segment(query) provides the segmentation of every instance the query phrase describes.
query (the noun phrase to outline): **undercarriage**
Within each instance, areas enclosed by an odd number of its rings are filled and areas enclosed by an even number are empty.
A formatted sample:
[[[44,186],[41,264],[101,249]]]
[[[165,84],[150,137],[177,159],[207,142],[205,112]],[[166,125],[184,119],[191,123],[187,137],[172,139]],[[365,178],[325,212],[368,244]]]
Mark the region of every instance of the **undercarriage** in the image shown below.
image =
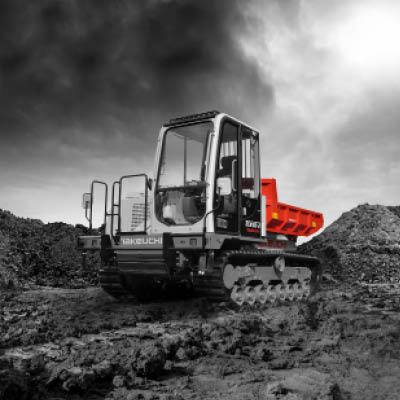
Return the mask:
[[[240,250],[225,252],[210,271],[205,273],[197,271],[193,276],[194,287],[196,292],[206,296],[224,301],[230,300],[239,305],[247,304],[252,305],[257,304],[274,303],[278,301],[289,301],[306,299],[316,292],[321,275],[319,262],[317,258],[290,253]]]
[[[135,259],[134,253],[130,251],[130,262],[127,264],[126,258],[119,256],[123,261],[119,263],[118,256],[112,258],[114,265],[104,265],[99,271],[99,282],[105,291],[116,298],[127,297],[133,297],[147,301],[169,296],[180,297],[191,295],[203,296],[216,301],[232,302],[240,306],[244,304],[253,305],[306,299],[313,295],[317,290],[321,274],[319,260],[313,257],[271,250],[232,250],[219,252],[216,258],[210,256],[207,265],[192,265],[190,259],[199,259],[195,256],[187,256],[183,265],[176,264],[172,266],[165,261],[152,259],[145,262]],[[138,252],[137,257],[143,257],[143,252]]]

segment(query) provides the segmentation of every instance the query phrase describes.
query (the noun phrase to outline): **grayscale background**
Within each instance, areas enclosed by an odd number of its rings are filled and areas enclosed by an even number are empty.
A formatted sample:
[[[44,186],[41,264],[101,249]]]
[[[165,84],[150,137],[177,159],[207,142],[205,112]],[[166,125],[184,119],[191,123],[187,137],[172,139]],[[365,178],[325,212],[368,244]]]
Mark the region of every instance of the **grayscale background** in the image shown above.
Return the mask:
[[[251,1],[148,1],[64,0],[40,1],[12,0],[0,2],[0,167],[1,207],[21,216],[41,219],[45,221],[84,222],[80,206],[80,196],[93,178],[111,181],[123,174],[143,171],[151,173],[158,129],[168,118],[215,109],[229,113],[261,130],[262,176],[277,178],[280,201],[324,212],[327,224],[337,218],[343,211],[362,203],[394,204],[399,199],[400,47],[399,2],[394,0],[372,1],[347,0],[330,2],[289,0]]]

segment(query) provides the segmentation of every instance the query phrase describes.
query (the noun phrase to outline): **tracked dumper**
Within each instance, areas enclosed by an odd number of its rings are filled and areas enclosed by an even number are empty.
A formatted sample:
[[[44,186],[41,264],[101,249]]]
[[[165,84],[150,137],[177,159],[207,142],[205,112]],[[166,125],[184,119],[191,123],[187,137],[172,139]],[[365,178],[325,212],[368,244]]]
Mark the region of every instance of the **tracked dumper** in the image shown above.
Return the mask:
[[[313,294],[317,289],[321,274],[319,260],[314,257],[296,254],[296,241],[298,237],[312,235],[323,226],[323,215],[319,213],[278,202],[275,179],[260,179],[259,133],[254,128],[222,112],[213,111],[174,119],[163,125],[159,135],[154,167],[154,178],[148,178],[146,174],[127,175],[114,182],[109,197],[107,183],[93,180],[90,193],[83,194],[83,204],[91,229],[93,224],[94,203],[103,198],[104,223],[100,234],[79,237],[79,245],[85,251],[100,251],[101,263],[98,273],[100,283],[104,290],[115,297],[132,295],[140,299],[151,299],[167,291],[189,292],[223,301],[229,300],[239,305],[303,299]]]

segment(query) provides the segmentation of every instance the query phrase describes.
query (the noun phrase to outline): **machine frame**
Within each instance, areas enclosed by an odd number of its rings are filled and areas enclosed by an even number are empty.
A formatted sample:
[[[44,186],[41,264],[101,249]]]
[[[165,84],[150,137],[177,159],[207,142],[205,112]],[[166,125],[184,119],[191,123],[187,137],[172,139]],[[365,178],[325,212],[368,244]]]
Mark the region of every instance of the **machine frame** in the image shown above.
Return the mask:
[[[259,132],[247,124],[225,113],[212,111],[171,120],[162,126],[158,138],[153,179],[144,174],[125,175],[113,183],[111,194],[111,208],[107,211],[108,197],[108,184],[97,180],[92,182],[90,195],[85,192],[83,201],[86,216],[92,229],[93,202],[97,185],[105,185],[105,199],[104,224],[99,235],[80,236],[78,245],[85,251],[100,250],[101,260],[99,279],[103,288],[115,297],[131,293],[138,297],[148,296],[151,287],[158,289],[171,283],[193,288],[200,293],[222,297],[228,292],[236,303],[241,304],[246,301],[251,304],[257,299],[261,301],[279,298],[279,292],[292,298],[307,295],[316,288],[320,274],[319,261],[313,257],[295,255],[297,234],[284,234],[277,229],[273,232],[267,231],[267,209],[272,203],[279,207],[275,199],[267,199],[264,189],[266,182],[260,178]],[[205,213],[196,223],[176,225],[164,222],[159,218],[160,206],[156,199],[166,134],[169,130],[205,122],[210,121],[213,127],[207,139],[205,183]],[[145,201],[143,231],[122,231],[122,194],[125,179],[143,178]],[[245,130],[252,144],[254,160],[253,169],[253,188],[258,184],[258,193],[254,190],[252,202],[256,217],[251,220],[246,216],[242,201],[244,191],[242,175],[243,137]],[[227,123],[237,131],[236,163],[232,162],[230,191],[229,180],[217,177],[220,162],[223,132]],[[233,195],[236,191],[236,204],[232,199],[233,209],[232,213],[237,219],[236,230],[226,231],[216,226],[216,215],[221,209],[221,200]],[[315,225],[314,231],[323,225],[322,215],[307,210],[297,209],[299,213],[307,214],[305,218],[320,218],[321,225]],[[284,273],[287,259],[291,265]],[[287,205],[292,217],[294,208]],[[148,202],[149,191],[152,201]],[[310,291],[310,281],[314,283]],[[184,178],[183,193],[186,186]]]

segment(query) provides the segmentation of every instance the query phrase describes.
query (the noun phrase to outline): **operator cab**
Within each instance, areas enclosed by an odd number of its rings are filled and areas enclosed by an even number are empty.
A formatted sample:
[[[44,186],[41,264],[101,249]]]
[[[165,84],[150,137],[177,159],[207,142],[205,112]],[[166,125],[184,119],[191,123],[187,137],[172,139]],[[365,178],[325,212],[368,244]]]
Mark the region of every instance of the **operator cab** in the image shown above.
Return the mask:
[[[165,124],[160,133],[158,149],[155,166],[154,213],[152,224],[155,233],[164,232],[166,228],[173,233],[203,232],[204,228],[208,232],[217,232],[231,235],[260,236],[260,209],[259,138],[258,132],[236,119],[225,114],[214,111],[186,117],[174,119]]]

